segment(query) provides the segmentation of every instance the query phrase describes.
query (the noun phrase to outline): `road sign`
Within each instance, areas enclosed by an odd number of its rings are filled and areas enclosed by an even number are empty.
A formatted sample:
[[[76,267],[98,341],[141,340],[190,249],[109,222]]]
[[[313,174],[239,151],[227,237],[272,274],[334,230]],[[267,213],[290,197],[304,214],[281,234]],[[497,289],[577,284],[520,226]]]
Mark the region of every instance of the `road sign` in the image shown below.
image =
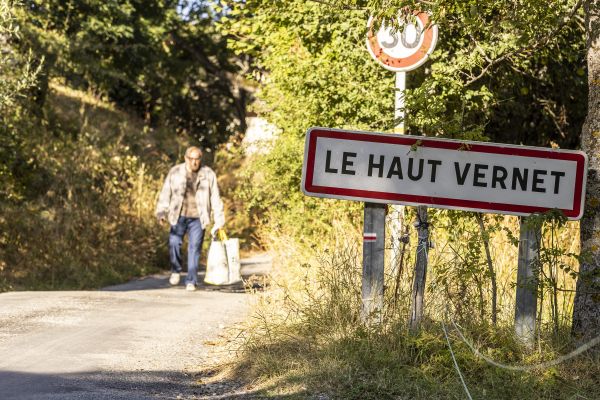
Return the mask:
[[[321,128],[312,128],[307,132],[301,189],[306,195],[387,204],[425,205],[429,207],[518,215],[526,215],[559,208],[569,219],[577,220],[582,217],[587,165],[587,156],[581,151],[562,150],[523,146],[400,135]]]
[[[368,22],[369,31],[367,37],[367,47],[372,57],[386,69],[397,72],[403,72],[412,70],[417,68],[424,63],[435,48],[437,42],[438,30],[437,25],[430,25],[429,20],[429,15],[425,12],[415,12],[413,21],[405,24],[398,30],[386,25],[382,25],[378,32],[373,32],[374,20],[371,16]]]

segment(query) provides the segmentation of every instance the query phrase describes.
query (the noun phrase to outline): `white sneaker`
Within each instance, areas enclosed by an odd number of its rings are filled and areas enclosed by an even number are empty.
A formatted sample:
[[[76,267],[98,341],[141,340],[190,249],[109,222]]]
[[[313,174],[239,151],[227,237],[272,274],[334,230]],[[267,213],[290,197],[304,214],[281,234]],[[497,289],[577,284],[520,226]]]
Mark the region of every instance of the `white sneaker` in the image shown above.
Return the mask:
[[[196,286],[192,283],[188,283],[186,286],[186,291],[196,291]]]
[[[179,284],[180,280],[180,274],[176,272],[172,272],[169,279],[170,286],[171,285],[175,286]]]

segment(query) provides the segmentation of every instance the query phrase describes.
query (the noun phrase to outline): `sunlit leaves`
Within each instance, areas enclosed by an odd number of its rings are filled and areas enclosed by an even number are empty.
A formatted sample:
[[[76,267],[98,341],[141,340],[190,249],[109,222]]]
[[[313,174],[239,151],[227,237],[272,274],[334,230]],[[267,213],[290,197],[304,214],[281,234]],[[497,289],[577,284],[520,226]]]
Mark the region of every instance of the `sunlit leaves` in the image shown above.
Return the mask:
[[[33,48],[38,56],[45,55],[48,60],[44,67],[44,80],[57,76],[78,88],[91,90],[114,101],[121,107],[138,113],[149,126],[170,125],[175,133],[189,135],[206,147],[213,148],[245,128],[245,90],[236,86],[232,75],[238,69],[232,54],[226,48],[226,38],[216,32],[214,24],[218,14],[211,9],[209,1],[150,0],[146,1],[130,0],[108,2],[92,0],[77,2],[27,0],[22,16],[24,31],[23,49]],[[42,82],[38,96],[38,102],[44,103],[46,83]]]

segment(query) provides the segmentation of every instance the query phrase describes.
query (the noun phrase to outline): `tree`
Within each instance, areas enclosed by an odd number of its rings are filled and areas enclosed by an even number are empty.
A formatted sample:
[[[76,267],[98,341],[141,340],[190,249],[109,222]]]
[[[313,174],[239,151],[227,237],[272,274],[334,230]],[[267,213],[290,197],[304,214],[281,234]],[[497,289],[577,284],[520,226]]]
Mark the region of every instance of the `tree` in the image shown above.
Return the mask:
[[[600,0],[587,0],[584,5],[586,18],[588,78],[588,113],[582,131],[582,148],[587,154],[589,159],[585,213],[581,221],[581,241],[583,257],[581,262],[573,313],[573,332],[576,337],[588,338],[600,335]]]
[[[50,79],[58,76],[72,86],[106,96],[123,108],[138,113],[149,126],[167,125],[198,140],[203,146],[211,148],[227,140],[230,135],[245,130],[246,92],[237,82],[235,77],[238,67],[232,54],[226,47],[227,38],[216,31],[215,23],[220,17],[209,1],[143,0],[96,1],[26,0],[22,14],[23,39],[20,46],[24,50],[30,48],[45,59],[36,99],[40,109],[44,103]]]
[[[26,92],[35,84],[39,69],[32,64],[32,53],[21,54],[18,50],[16,44],[19,39],[16,11],[18,4],[10,0],[0,0],[0,83],[0,134],[0,193],[0,200],[14,200],[20,198],[21,184],[15,176],[16,165],[22,160],[22,138],[17,127],[23,119],[27,105]]]
[[[349,127],[374,130],[393,128],[393,76],[369,60],[364,43],[365,14],[361,10],[337,13],[319,3],[301,0],[285,1],[251,0],[245,2],[231,1],[225,2],[229,13],[221,22],[223,31],[231,33],[230,45],[238,54],[250,57],[253,75],[259,86],[256,96],[260,99],[253,108],[281,129],[281,133],[272,150],[259,159],[247,172],[253,176],[248,179],[248,204],[275,225],[302,235],[306,233],[318,236],[331,228],[332,215],[359,215],[360,204],[354,204],[339,209],[329,202],[305,198],[300,190],[304,135],[310,126]]]
[[[555,144],[565,148],[577,148],[585,111],[585,88],[584,31],[579,21],[580,1],[551,2],[536,0],[508,4],[500,0],[477,1],[441,0],[435,2],[366,0],[279,1],[248,0],[224,2],[230,11],[223,20],[224,30],[231,34],[230,45],[239,53],[252,57],[253,74],[259,85],[257,96],[261,101],[255,108],[283,130],[280,141],[260,169],[262,176],[272,170],[274,178],[258,189],[255,199],[270,199],[276,204],[298,203],[295,197],[299,191],[300,168],[304,133],[312,125],[384,131],[393,129],[393,76],[372,61],[365,49],[366,21],[371,14],[383,19],[395,18],[404,7],[430,9],[440,28],[440,39],[436,50],[426,64],[408,74],[407,107],[407,127],[411,134],[548,146]],[[285,209],[272,207],[270,213]]]

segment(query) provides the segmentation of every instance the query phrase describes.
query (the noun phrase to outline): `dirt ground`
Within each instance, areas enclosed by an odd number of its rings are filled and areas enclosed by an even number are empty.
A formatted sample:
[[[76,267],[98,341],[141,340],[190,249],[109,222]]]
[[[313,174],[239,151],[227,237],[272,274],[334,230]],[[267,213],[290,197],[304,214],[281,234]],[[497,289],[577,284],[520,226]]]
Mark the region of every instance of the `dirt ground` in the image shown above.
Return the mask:
[[[0,294],[0,399],[248,399],[257,397],[236,381],[217,381],[205,379],[206,369],[218,361],[220,351],[226,351],[217,344],[225,334],[230,333],[247,316],[253,296],[243,292],[240,287],[208,287],[203,285],[196,292],[186,292],[182,283],[176,287],[169,287],[167,273],[148,277],[97,291],[13,292]],[[242,273],[245,277],[266,274],[271,266],[267,256],[260,256],[242,260]]]

